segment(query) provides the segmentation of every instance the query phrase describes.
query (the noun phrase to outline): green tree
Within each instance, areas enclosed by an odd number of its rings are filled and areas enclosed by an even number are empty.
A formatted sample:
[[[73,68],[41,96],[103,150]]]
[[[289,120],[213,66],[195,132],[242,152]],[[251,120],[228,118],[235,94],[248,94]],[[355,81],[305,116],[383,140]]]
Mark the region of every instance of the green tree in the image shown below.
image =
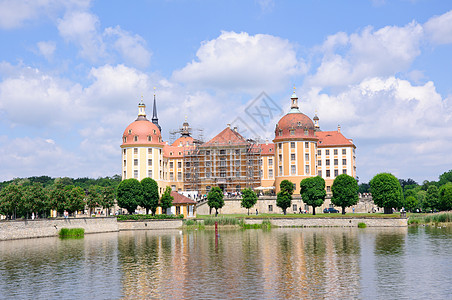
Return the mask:
[[[116,195],[116,191],[114,186],[109,186],[105,187],[101,187],[101,201],[100,205],[106,210],[106,215],[109,216],[110,208],[114,206],[115,202]]]
[[[398,180],[395,176],[389,173],[381,173],[374,176],[370,182],[372,197],[375,204],[380,207],[384,207],[384,214],[391,214],[393,208],[401,208],[403,201],[403,196],[402,189]]]
[[[242,190],[242,197],[241,206],[247,209],[248,211],[248,216],[249,214],[249,209],[254,206],[257,202],[258,197],[257,196],[255,192],[251,189],[250,188],[246,188]]]
[[[137,179],[132,178],[126,179],[121,182],[118,186],[117,191],[117,198],[118,206],[127,209],[130,215],[135,211],[138,205],[141,201],[141,198],[143,193],[141,183]]]
[[[324,202],[326,196],[325,185],[325,180],[319,176],[314,177],[310,177],[303,179],[300,183],[300,192],[303,202],[313,207],[313,215],[315,215],[315,208],[321,206]]]
[[[411,195],[405,198],[405,207],[408,211],[412,211],[418,207],[419,205],[417,198],[414,196]]]
[[[86,199],[86,203],[89,209],[89,214],[91,215],[96,207],[101,206],[100,204],[102,200],[102,197],[99,191],[101,189],[97,186],[91,185],[88,190],[88,193]]]
[[[49,205],[51,209],[55,210],[60,213],[63,213],[66,208],[65,209],[66,204],[66,200],[67,194],[62,183],[56,182],[50,190],[49,193]]]
[[[449,182],[452,182],[452,170],[447,171],[449,172],[444,172],[443,174],[439,176],[439,180],[438,182],[441,186]]]
[[[331,188],[333,195],[331,201],[334,205],[342,207],[342,214],[345,214],[345,208],[357,204],[359,200],[358,193],[359,188],[356,180],[352,177],[346,174],[342,174],[336,177]]]
[[[359,184],[359,190],[358,192],[362,194],[365,193],[369,193],[370,187],[371,186],[367,183],[363,183]]]
[[[428,186],[426,197],[424,203],[424,207],[423,207],[426,211],[439,209],[439,191],[438,187],[434,185],[429,185],[431,186]]]
[[[66,210],[71,214],[84,209],[85,207],[85,198],[86,196],[84,190],[80,187],[75,187],[73,185],[71,189],[67,191]]]
[[[17,211],[21,209],[22,205],[22,189],[20,186],[13,184],[9,184],[0,191],[0,212],[8,217],[8,216],[16,218]]]
[[[222,208],[224,205],[223,194],[222,190],[218,187],[213,187],[209,192],[207,196],[208,201],[207,203],[210,208],[215,208],[215,216],[219,215],[218,214],[218,209]]]
[[[439,191],[439,206],[441,210],[445,211],[452,210],[452,182],[448,182],[442,186],[441,187]]]
[[[162,208],[162,212],[166,214],[168,208],[172,207],[172,202],[174,199],[173,195],[172,197],[171,194],[172,189],[168,186],[167,186],[160,200],[160,207]]]
[[[280,184],[280,190],[284,190],[288,192],[291,195],[293,195],[294,190],[294,186],[293,182],[292,182],[288,180],[283,180]]]
[[[288,207],[290,207],[292,199],[292,195],[294,190],[294,185],[291,181],[287,180],[283,180],[280,184],[280,192],[278,192],[276,201],[276,205],[282,209],[284,214],[285,215],[286,215],[286,211]]]
[[[143,190],[143,195],[141,203],[139,203],[140,206],[146,209],[146,214],[148,214],[150,209],[152,213],[152,215],[155,215],[157,207],[159,206],[159,200],[158,185],[156,181],[155,180],[148,177],[149,178],[146,178],[142,179],[141,183]]]
[[[37,214],[42,213],[49,208],[49,199],[47,191],[45,190],[40,182],[35,182],[25,188],[23,195],[23,200],[25,203],[28,212],[31,213],[35,212]]]

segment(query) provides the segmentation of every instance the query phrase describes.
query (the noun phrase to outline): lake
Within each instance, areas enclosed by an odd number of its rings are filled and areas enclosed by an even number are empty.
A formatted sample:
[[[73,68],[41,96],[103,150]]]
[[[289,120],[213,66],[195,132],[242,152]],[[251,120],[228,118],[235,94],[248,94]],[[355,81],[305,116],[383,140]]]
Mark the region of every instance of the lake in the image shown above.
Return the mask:
[[[36,298],[55,299],[59,298],[96,299],[214,299],[435,299],[452,299],[452,228],[422,227],[403,228],[279,228],[266,231],[258,229],[250,230],[220,229],[220,236],[216,237],[214,231],[128,231],[115,233],[86,235],[84,239],[70,239],[48,238],[8,241],[0,241],[0,298],[14,298],[27,299]]]

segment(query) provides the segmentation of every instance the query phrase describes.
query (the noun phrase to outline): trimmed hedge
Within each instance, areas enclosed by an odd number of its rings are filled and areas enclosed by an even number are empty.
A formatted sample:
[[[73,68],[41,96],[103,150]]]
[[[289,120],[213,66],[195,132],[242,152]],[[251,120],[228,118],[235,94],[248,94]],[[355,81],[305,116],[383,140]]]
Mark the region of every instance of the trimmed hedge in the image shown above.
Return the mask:
[[[137,220],[141,220],[160,219],[182,219],[185,217],[182,214],[178,216],[162,214],[160,215],[155,215],[155,216],[148,214],[137,214],[133,215],[118,215],[117,218],[118,221]]]

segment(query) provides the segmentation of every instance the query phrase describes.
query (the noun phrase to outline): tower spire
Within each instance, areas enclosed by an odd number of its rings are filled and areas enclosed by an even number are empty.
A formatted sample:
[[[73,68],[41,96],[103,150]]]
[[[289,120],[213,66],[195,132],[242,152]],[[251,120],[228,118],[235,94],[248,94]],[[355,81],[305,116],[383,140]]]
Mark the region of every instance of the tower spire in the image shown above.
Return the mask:
[[[296,89],[295,84],[293,89],[294,89],[293,93],[291,97],[291,111],[288,113],[299,113],[300,111],[299,112],[298,102],[298,98],[295,92]]]
[[[137,120],[147,120],[146,115],[146,114],[145,110],[146,106],[143,101],[143,96],[141,96],[141,99],[139,104],[138,105],[138,109],[139,109],[138,113],[138,117]]]
[[[156,102],[156,96],[155,92],[156,88],[154,86],[154,95],[153,110],[152,123],[154,123],[159,129],[161,132],[161,127],[158,123],[157,111]]]

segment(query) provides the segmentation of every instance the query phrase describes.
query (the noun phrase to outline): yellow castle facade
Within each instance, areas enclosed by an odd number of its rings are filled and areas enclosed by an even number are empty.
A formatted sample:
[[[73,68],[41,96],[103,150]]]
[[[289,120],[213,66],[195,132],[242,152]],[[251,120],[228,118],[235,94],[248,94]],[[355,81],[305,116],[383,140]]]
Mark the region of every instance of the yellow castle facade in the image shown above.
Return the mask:
[[[141,180],[147,177],[153,178],[158,183],[161,194],[168,185],[175,191],[196,192],[201,195],[207,194],[212,187],[218,186],[226,193],[234,194],[247,187],[260,191],[278,192],[281,181],[286,180],[293,182],[297,193],[300,181],[307,177],[320,176],[325,179],[327,193],[331,193],[331,186],[335,178],[340,174],[348,174],[356,179],[356,147],[351,139],[346,138],[341,132],[340,126],[334,131],[321,131],[317,114],[312,120],[300,111],[298,104],[298,98],[294,92],[291,98],[291,109],[276,125],[273,143],[258,143],[242,136],[236,128],[227,127],[216,136],[205,143],[191,137],[188,121],[184,122],[180,131],[180,137],[170,145],[163,141],[157,116],[155,94],[152,120],[147,120],[144,101],[139,102],[138,118],[125,129],[122,139],[122,179],[134,178]]]

